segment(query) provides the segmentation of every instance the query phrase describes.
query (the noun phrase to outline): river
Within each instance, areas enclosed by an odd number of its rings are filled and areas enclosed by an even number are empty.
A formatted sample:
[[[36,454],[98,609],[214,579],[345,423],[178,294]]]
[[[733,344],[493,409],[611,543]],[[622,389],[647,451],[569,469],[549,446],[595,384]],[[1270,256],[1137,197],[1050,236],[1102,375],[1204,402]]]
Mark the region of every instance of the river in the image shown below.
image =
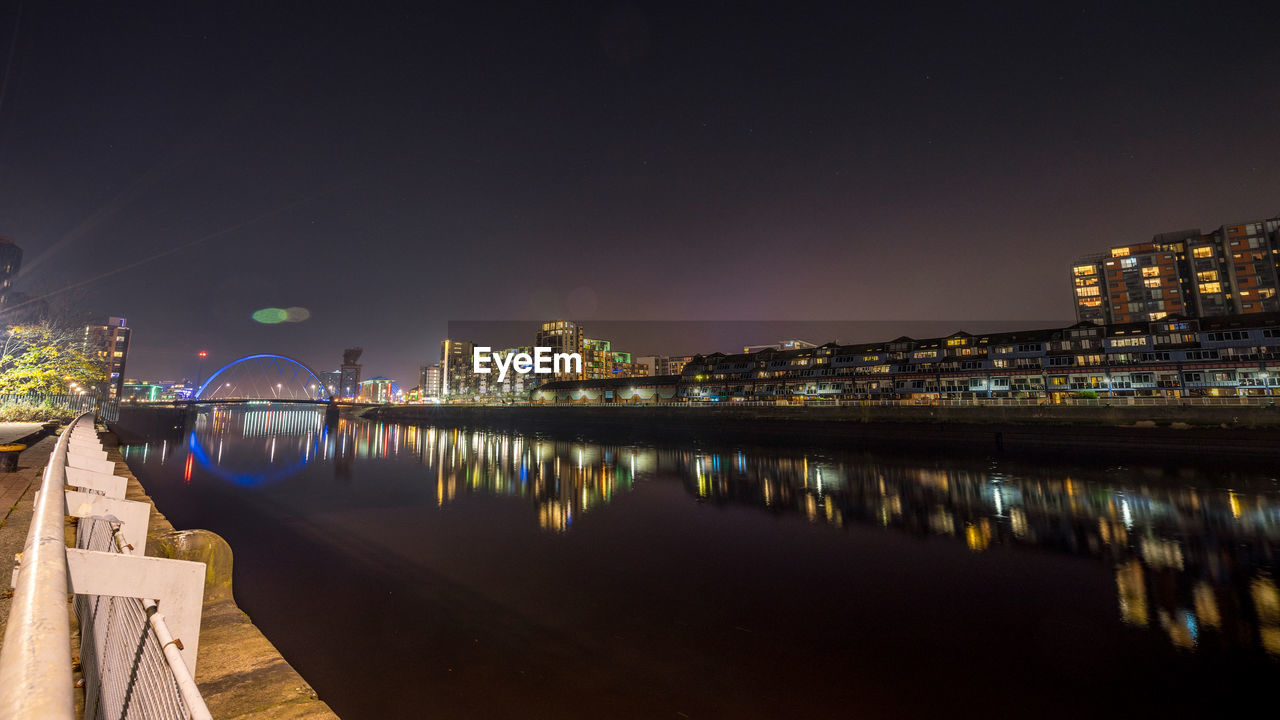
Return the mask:
[[[1280,593],[1276,581],[1276,550],[1280,535],[1280,486],[1272,469],[1098,464],[1018,458],[856,453],[834,448],[685,443],[611,445],[582,439],[341,419],[326,427],[323,411],[291,405],[202,407],[180,429],[146,430],[149,440],[121,448],[130,467],[175,527],[212,529],[235,551],[234,590],[238,603],[342,718],[734,718],[959,716],[1032,713],[1038,716],[1221,716],[1271,693],[1280,675]]]

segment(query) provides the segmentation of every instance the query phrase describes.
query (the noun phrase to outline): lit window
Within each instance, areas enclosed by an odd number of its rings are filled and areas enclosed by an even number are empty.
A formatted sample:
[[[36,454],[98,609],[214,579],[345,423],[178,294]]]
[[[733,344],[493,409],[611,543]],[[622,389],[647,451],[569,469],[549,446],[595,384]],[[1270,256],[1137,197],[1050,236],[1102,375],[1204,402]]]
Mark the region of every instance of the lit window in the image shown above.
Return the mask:
[[[1159,275],[1160,271],[1158,267],[1152,266],[1142,268],[1142,277],[1155,277]]]
[[[1210,246],[1202,246],[1194,249],[1192,255],[1196,258],[1208,258],[1213,256],[1213,248]]]
[[[1218,293],[1222,292],[1220,282],[1207,282],[1199,284],[1199,289],[1200,293],[1205,294]]]

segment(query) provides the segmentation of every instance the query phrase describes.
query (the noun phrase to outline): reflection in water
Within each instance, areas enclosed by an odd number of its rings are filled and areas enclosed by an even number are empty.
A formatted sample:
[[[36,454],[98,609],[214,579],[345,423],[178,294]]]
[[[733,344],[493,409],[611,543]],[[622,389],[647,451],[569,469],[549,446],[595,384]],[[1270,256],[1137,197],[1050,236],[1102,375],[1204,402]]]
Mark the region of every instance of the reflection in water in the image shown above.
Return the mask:
[[[235,406],[215,406],[196,415],[192,430],[188,432],[186,443],[188,450],[183,476],[183,480],[190,483],[195,462],[212,474],[240,485],[249,487],[267,484],[291,477],[317,457],[329,451],[330,436],[323,422],[323,412],[313,409],[269,410],[248,410]]]
[[[976,468],[960,462],[930,462],[836,453],[818,455],[754,448],[720,453],[694,449],[615,446],[540,438],[533,435],[342,420],[326,429],[322,412],[311,409],[259,410],[221,407],[200,412],[184,442],[189,451],[183,458],[167,440],[125,448],[125,457],[184,462],[183,479],[191,482],[194,462],[211,475],[244,487],[266,487],[290,478],[315,461],[330,465],[338,482],[358,483],[356,468],[369,473],[381,461],[415,462],[434,485],[436,506],[444,506],[478,493],[528,501],[539,526],[550,532],[565,533],[583,513],[597,511],[641,482],[677,479],[697,502],[725,506],[740,506],[836,528],[852,524],[876,526],[914,535],[952,538],[978,553],[994,547],[1033,548],[1095,558],[1114,567],[1117,611],[1124,624],[1163,633],[1173,645],[1190,650],[1210,647],[1257,646],[1280,658],[1280,594],[1274,578],[1274,547],[1280,536],[1280,501],[1271,482],[1232,478],[1233,489],[1215,487],[1193,473],[1171,475],[1156,469],[1115,468],[1092,473],[1065,466],[1017,466],[1006,461]]]

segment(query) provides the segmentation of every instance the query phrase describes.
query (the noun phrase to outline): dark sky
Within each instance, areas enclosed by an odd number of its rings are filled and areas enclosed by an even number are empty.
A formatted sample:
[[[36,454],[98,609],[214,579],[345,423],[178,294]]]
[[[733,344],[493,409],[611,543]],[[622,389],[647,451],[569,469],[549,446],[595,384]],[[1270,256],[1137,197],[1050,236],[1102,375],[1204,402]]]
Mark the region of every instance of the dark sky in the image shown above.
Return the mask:
[[[363,345],[366,375],[385,374],[414,386],[418,365],[435,359],[449,320],[526,320],[568,315],[584,321],[632,319],[1066,321],[1072,316],[1065,266],[1076,255],[1186,227],[1210,227],[1280,214],[1280,49],[1277,4],[961,3],[922,5],[544,2],[380,5],[312,2],[42,3],[0,4],[0,45],[8,69],[0,108],[0,235],[12,236],[27,252],[19,289],[37,294],[74,288],[55,297],[127,318],[136,333],[128,375],[154,379],[192,374],[197,349],[220,362],[251,352],[283,352],[324,371],[338,365],[344,346]],[[309,308],[306,322],[265,326],[249,316],[265,306]]]

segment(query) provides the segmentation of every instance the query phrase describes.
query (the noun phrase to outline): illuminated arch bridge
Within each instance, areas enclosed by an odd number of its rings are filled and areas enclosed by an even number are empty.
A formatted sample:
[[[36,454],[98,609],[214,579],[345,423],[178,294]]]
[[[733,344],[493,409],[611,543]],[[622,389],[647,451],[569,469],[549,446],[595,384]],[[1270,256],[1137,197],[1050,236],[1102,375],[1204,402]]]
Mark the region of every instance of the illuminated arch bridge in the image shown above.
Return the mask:
[[[319,377],[302,363],[282,355],[268,354],[259,354],[244,357],[229,363],[211,375],[197,391],[193,399],[197,401],[266,400],[326,402],[332,398]]]

